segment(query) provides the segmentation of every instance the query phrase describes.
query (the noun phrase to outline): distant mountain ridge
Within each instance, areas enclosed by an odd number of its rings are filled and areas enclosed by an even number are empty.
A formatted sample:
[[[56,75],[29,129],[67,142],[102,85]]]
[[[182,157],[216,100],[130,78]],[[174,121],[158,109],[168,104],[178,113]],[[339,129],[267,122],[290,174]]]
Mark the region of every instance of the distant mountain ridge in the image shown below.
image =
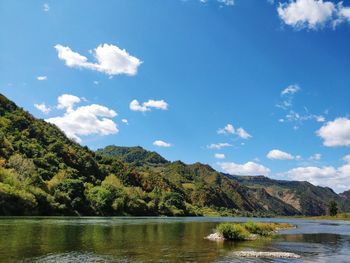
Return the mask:
[[[350,191],[337,195],[331,188],[325,187],[315,186],[308,182],[280,180],[276,180],[263,176],[237,176],[222,173],[220,174],[238,183],[244,190],[244,194],[247,199],[254,200],[258,200],[259,205],[267,212],[284,215],[322,215],[327,213],[328,204],[331,200],[335,200],[343,211],[350,211],[350,206],[349,202],[350,198]],[[172,163],[165,161],[156,165],[153,169],[157,166],[166,176],[168,167],[177,164],[181,166],[183,175],[190,174],[190,170],[186,172],[186,168],[189,169],[194,166],[201,167],[206,167],[207,170],[204,176],[208,176],[212,173],[219,173],[208,165],[197,163],[191,165],[187,165],[179,161]],[[128,148],[116,146],[109,146],[97,152],[104,154],[106,148],[109,153],[113,152],[117,153],[108,155],[125,160],[123,153],[127,155],[129,154],[127,150],[131,152],[142,149],[141,147],[130,147]],[[141,158],[136,162],[147,163],[145,156],[155,152],[150,152],[143,149],[144,153]]]
[[[314,186],[305,182],[293,182],[273,180],[265,177],[242,177],[228,175],[218,172],[208,165],[199,163],[187,164],[180,161],[170,162],[157,153],[148,151],[140,147],[128,147],[108,146],[95,152],[72,141],[57,127],[42,120],[37,119],[0,94],[0,215],[164,215],[173,216],[196,215],[257,215],[261,216],[282,215],[317,215],[324,214],[329,200],[336,200],[344,211],[349,211],[350,190],[338,195],[328,188]]]

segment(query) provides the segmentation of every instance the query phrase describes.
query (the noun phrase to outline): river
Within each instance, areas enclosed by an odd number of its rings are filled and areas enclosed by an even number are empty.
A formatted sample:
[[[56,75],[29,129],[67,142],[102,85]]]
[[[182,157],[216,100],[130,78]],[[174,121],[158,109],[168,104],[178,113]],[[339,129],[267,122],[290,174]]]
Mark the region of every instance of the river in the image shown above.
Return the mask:
[[[281,232],[277,238],[272,240],[236,242],[216,242],[205,240],[204,237],[213,232],[218,223],[228,221],[241,222],[253,219],[242,218],[188,217],[183,218],[155,217],[29,217],[25,218],[0,218],[0,262],[40,262],[44,263],[63,262],[187,262],[333,262],[350,262],[350,221],[324,221],[293,219],[278,219],[256,218],[252,220],[259,221],[287,222],[297,225],[297,229],[292,229]],[[297,253],[302,257],[296,260],[244,259],[235,257],[232,252],[243,250],[266,251],[281,251]]]

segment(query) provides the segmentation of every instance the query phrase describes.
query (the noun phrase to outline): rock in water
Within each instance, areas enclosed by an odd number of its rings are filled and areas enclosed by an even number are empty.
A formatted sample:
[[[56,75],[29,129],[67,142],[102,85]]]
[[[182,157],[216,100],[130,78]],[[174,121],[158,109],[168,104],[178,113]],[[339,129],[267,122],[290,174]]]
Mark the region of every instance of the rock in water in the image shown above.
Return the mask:
[[[223,241],[226,239],[223,237],[218,233],[214,233],[212,234],[211,234],[204,238],[212,241]]]
[[[233,252],[234,256],[252,258],[275,258],[292,259],[296,259],[300,258],[300,255],[294,253],[286,252],[265,252],[247,251],[240,251],[238,252]]]

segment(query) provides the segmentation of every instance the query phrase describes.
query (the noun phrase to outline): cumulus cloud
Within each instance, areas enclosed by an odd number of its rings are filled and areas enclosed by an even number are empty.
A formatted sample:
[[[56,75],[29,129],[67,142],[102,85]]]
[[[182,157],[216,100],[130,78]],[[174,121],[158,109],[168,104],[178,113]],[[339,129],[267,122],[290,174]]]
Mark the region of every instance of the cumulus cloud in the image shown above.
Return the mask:
[[[350,189],[350,155],[346,155],[343,159],[345,163],[341,166],[337,168],[332,166],[316,167],[317,166],[300,167],[294,168],[284,173],[280,174],[280,176],[285,176],[292,180],[303,181],[307,181],[315,185],[331,187],[333,189],[338,193]]]
[[[233,162],[219,162],[218,165],[223,171],[232,175],[267,175],[270,173],[270,169],[260,164],[251,161],[243,164],[237,164]]]
[[[317,0],[293,0],[288,3],[280,4],[277,10],[280,18],[288,25],[298,28],[303,28],[316,29],[332,19],[336,10],[336,5],[329,1]]]
[[[113,110],[101,105],[95,104],[74,108],[74,104],[79,103],[81,98],[68,94],[64,94],[58,98],[58,109],[64,109],[65,111],[64,115],[47,119],[46,121],[54,124],[60,128],[68,137],[78,142],[82,142],[80,136],[84,136],[96,134],[97,135],[108,135],[118,133],[118,129],[116,124],[111,118],[117,116],[117,113]]]
[[[135,100],[132,100],[129,106],[129,108],[133,111],[139,111],[143,112],[150,111],[153,107],[154,109],[167,110],[168,108],[168,103],[163,100],[148,100],[147,102],[143,102],[141,105],[138,101],[139,100],[133,99]]]
[[[248,139],[252,137],[250,134],[241,127],[236,129],[234,127],[232,124],[228,124],[223,128],[218,129],[217,133],[220,134],[234,134],[243,139]]]
[[[96,60],[95,63],[88,61],[88,58],[76,52],[72,51],[70,47],[58,44],[54,46],[57,51],[59,59],[63,60],[68,67],[77,68],[83,68],[98,71],[106,74],[111,76],[114,75],[124,74],[132,76],[136,74],[138,69],[142,62],[137,58],[129,54],[125,49],[121,49],[117,46],[110,44],[101,44],[91,52]]]
[[[169,143],[161,140],[157,140],[153,142],[153,145],[159,147],[169,147],[173,146]]]
[[[41,103],[39,104],[34,104],[35,108],[42,112],[44,114],[48,114],[51,110],[51,108],[47,106],[46,105],[45,103]]]
[[[37,79],[38,80],[40,81],[47,80],[47,76],[38,76]]]
[[[213,156],[217,159],[225,159],[225,154],[217,153]]]
[[[129,124],[127,119],[121,119],[121,120],[123,123],[128,125]]]
[[[317,135],[323,139],[323,145],[329,147],[346,146],[350,147],[350,119],[343,117],[339,117],[341,118],[336,118],[334,121],[330,121],[325,124],[317,131],[316,132]]]
[[[315,30],[324,27],[328,25],[332,26],[333,28],[345,21],[350,21],[350,7],[344,7],[342,2],[338,2],[338,5],[330,1],[318,0],[292,0],[288,3],[280,3],[277,9],[278,14],[284,23],[297,29],[301,29],[305,28]]]
[[[266,154],[267,158],[268,158],[272,160],[293,160],[297,158],[295,157],[289,153],[276,149],[272,149],[274,150],[269,151],[267,155]]]
[[[73,108],[74,104],[78,103],[82,100],[78,97],[73,95],[67,94],[62,94],[62,95],[58,97],[58,103],[57,108],[60,109],[66,109],[67,111],[71,111]]]
[[[214,143],[206,146],[208,147],[206,148],[211,149],[221,149],[226,147],[230,147],[234,146],[228,143],[218,143],[214,144]]]

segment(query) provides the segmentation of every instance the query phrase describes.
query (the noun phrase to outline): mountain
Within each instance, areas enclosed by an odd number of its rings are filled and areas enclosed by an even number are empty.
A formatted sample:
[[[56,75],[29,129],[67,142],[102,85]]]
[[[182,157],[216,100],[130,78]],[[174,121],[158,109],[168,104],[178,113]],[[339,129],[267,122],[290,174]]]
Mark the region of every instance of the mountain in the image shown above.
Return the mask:
[[[171,216],[196,215],[311,215],[325,214],[329,200],[335,200],[340,204],[343,211],[349,211],[349,191],[338,195],[328,188],[314,186],[306,182],[294,182],[273,180],[262,176],[249,177],[233,176],[220,173],[208,165],[199,163],[187,164],[180,161],[170,162],[155,152],[151,152],[139,147],[128,147],[108,146],[95,152],[88,149],[67,138],[63,132],[54,125],[34,117],[0,94],[0,215],[167,215]]]
[[[234,176],[225,174],[226,176],[255,191],[258,189],[264,191],[269,195],[277,199],[278,199],[294,208],[297,212],[303,215],[326,215],[329,202],[335,200],[343,210],[349,211],[349,208],[344,204],[346,203],[344,198],[337,194],[331,188],[325,187],[315,186],[308,182],[279,180],[274,180],[264,176]],[[346,196],[346,193],[342,195]]]
[[[346,211],[350,211],[350,190],[344,192],[340,194],[339,194],[342,200],[343,206],[343,210]]]
[[[153,152],[149,152],[139,147],[108,147],[95,153],[69,139],[56,126],[35,118],[31,115],[0,94],[0,215],[199,215],[211,213],[262,213],[266,212],[256,199],[246,196],[246,188],[218,173],[208,166],[197,164],[189,166],[179,162],[170,163],[158,154]]]

